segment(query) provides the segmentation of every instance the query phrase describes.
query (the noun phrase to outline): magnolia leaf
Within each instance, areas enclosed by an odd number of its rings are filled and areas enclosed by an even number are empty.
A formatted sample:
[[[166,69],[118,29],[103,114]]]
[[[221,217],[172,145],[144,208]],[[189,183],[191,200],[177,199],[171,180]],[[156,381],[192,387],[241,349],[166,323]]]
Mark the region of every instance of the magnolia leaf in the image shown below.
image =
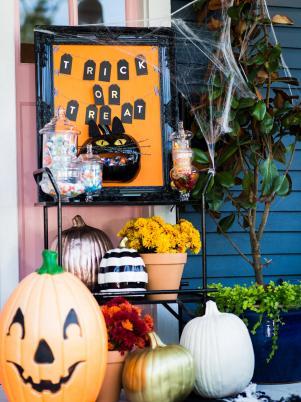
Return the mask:
[[[285,196],[289,194],[290,190],[290,183],[286,175],[281,175],[283,176],[279,176],[275,179],[274,188],[275,193],[280,196]]]
[[[203,190],[207,181],[207,175],[200,175],[196,185],[195,186],[192,192],[192,196],[194,199],[198,199],[200,197]],[[211,178],[207,188],[207,194],[210,192],[213,186],[214,182],[214,176],[211,176]]]
[[[209,100],[212,101],[216,100],[218,98],[222,95],[224,89],[221,85],[220,87],[212,86],[213,90],[209,93]]]
[[[254,176],[252,171],[250,171],[244,176],[242,184],[244,190],[248,192],[250,191],[252,184],[253,186],[254,180]]]
[[[232,137],[234,137],[238,135],[240,131],[241,128],[239,122],[235,120],[234,120],[232,124],[231,123],[232,128],[231,126],[232,131],[228,134]]]
[[[219,172],[216,176],[216,177],[218,181],[223,187],[227,188],[231,187],[235,185],[235,179],[231,173],[229,172]]]
[[[284,164],[286,163],[286,154],[287,150],[285,146],[281,140],[280,140],[273,144],[273,158],[277,161]]]
[[[291,77],[277,77],[272,79],[273,82],[281,82],[291,85],[298,86],[299,84],[299,82],[297,78]]]
[[[243,5],[239,6],[235,6],[229,7],[227,12],[229,17],[233,20],[239,20],[241,11]]]
[[[218,233],[227,232],[233,224],[235,220],[235,214],[234,212],[229,215],[221,219],[218,224],[217,231]]]
[[[265,117],[267,109],[266,108],[266,104],[263,102],[265,101],[261,101],[257,102],[252,111],[252,113],[251,113],[254,118],[259,121],[262,121]]]
[[[266,134],[270,133],[272,131],[274,123],[274,120],[269,113],[266,113],[265,117],[264,118],[260,123],[260,129],[261,133]]]
[[[263,71],[262,69],[257,72],[257,77],[258,81],[262,82],[261,83],[268,79],[269,78],[269,74],[264,70]]]
[[[203,151],[197,148],[194,148],[192,149],[193,153],[193,162],[195,162],[199,164],[207,164],[209,163],[209,159],[207,154]]]
[[[250,223],[248,215],[243,215],[243,228],[245,229],[249,227],[250,225]]]
[[[239,102],[237,98],[235,97],[233,97],[231,102],[231,106],[233,109],[237,109],[239,106]]]
[[[249,65],[260,65],[264,64],[266,60],[266,56],[264,54],[260,53],[258,53],[258,54],[250,59],[246,64]]]
[[[210,31],[211,30],[219,30],[223,25],[222,21],[218,19],[214,18],[211,18],[211,19],[208,23],[207,25]]]
[[[239,104],[238,107],[239,109],[248,108],[254,105],[255,103],[255,99],[251,98],[242,98],[238,100]]]
[[[221,149],[221,153],[217,161],[218,165],[220,166],[222,165],[229,160],[238,149],[238,145],[236,143],[232,143],[232,144],[227,147],[226,147],[223,149]]]
[[[199,197],[201,194],[201,192],[205,184],[205,175],[200,175],[198,180],[192,192],[192,197],[195,199],[199,198]]]
[[[294,23],[294,21],[290,18],[288,16],[282,15],[276,14],[278,15],[274,15],[271,19],[272,23],[275,24],[289,25],[293,25]]]
[[[214,199],[213,199],[209,201],[208,200],[208,205],[210,210],[218,212],[220,209],[223,203],[223,199],[220,199],[216,198]]]
[[[273,187],[274,181],[278,175],[278,171],[276,166],[272,159],[269,157],[260,165],[259,170],[262,177],[262,194],[265,195],[270,195],[273,190]]]

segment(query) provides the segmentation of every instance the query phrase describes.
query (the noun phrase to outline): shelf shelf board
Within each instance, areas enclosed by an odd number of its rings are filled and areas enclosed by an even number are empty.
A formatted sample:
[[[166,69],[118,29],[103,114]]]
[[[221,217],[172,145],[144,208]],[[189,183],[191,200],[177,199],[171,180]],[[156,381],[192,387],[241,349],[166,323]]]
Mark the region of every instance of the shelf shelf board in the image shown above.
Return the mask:
[[[126,200],[118,199],[119,200],[106,199],[89,202],[77,200],[71,200],[67,202],[62,202],[61,205],[63,206],[76,207],[85,206],[83,207],[92,206],[136,206],[159,205],[198,205],[200,201],[191,200],[187,201],[173,200],[161,200],[157,201],[138,198],[134,198],[130,200]],[[56,207],[59,203],[55,201],[42,201],[35,203],[35,206]]]
[[[153,291],[127,292],[113,292],[109,293],[93,292],[93,295],[96,299],[99,304],[103,304],[114,297],[120,296],[130,300],[134,304],[163,304],[178,303],[178,304],[190,302],[198,302],[203,299],[206,294],[210,292],[215,292],[218,290],[214,288],[209,288],[205,289],[181,289]],[[148,295],[173,294],[178,293],[178,297],[175,299],[161,299],[155,300],[147,299]]]

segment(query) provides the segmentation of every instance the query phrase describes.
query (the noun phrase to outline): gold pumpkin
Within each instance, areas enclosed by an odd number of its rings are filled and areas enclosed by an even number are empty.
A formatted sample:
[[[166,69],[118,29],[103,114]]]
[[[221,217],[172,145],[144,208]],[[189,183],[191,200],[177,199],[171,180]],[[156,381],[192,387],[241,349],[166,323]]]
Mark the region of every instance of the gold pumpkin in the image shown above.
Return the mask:
[[[80,215],[76,215],[72,220],[73,226],[62,233],[62,264],[65,270],[75,275],[92,291],[97,289],[98,283],[98,273],[101,260],[104,255],[109,249],[113,248],[112,242],[104,232],[98,229],[86,225],[84,221]],[[51,249],[57,250],[57,237],[51,245]]]
[[[151,347],[143,349],[138,349],[128,355],[126,359],[123,374],[123,387],[125,391],[127,399],[131,402],[179,402],[185,399],[193,389],[195,378],[194,362],[191,353],[185,348],[180,345],[165,345],[155,332],[149,333]]]
[[[0,379],[9,402],[91,402],[95,401],[103,380],[107,361],[107,336],[106,325],[97,303],[89,291],[74,275],[67,273],[56,263],[57,253],[46,249],[43,253],[44,263],[40,269],[23,279],[7,301],[0,315]]]

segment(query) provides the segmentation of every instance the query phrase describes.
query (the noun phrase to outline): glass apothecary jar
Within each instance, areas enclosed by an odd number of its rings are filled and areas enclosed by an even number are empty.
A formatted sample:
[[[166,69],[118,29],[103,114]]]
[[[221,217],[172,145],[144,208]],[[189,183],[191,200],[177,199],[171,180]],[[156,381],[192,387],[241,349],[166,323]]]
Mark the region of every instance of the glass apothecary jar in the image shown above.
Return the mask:
[[[103,165],[101,158],[97,155],[93,155],[92,144],[88,144],[87,149],[85,154],[81,154],[78,159],[81,165],[80,171],[82,184],[84,185],[86,196],[86,201],[92,201],[94,196],[98,196],[102,187]]]
[[[60,107],[57,112],[56,116],[38,132],[43,136],[42,143],[43,143],[42,154],[42,166],[50,168],[54,165],[61,162],[61,158],[68,157],[75,160],[77,156],[77,152],[78,136],[80,132],[71,121],[66,118],[65,109]]]
[[[71,198],[77,197],[85,192],[85,188],[82,182],[81,177],[81,164],[77,162],[71,162],[62,164],[58,164],[52,167],[51,171],[56,182],[60,193],[62,201],[67,201]],[[39,184],[43,192],[50,195],[56,200],[56,195],[55,190],[47,174],[44,173],[41,180]]]
[[[178,130],[171,134],[170,138],[172,142],[172,156],[173,166],[170,172],[171,186],[173,189],[179,191],[180,195],[180,199],[183,201],[189,199],[191,191],[195,186],[197,182],[199,175],[197,169],[193,166],[192,162],[192,158],[193,154],[190,144],[191,139],[193,134],[189,131],[184,130],[183,123],[181,120],[178,124]]]

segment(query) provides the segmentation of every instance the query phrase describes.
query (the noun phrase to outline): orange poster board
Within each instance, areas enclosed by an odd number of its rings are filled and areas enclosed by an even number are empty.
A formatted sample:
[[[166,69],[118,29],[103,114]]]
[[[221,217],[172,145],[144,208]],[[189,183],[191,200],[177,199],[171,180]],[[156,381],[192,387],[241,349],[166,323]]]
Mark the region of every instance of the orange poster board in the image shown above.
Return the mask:
[[[112,45],[56,44],[53,50],[53,72],[54,104],[55,110],[60,106],[65,107],[74,123],[81,132],[79,139],[80,147],[89,136],[87,120],[87,116],[93,117],[97,124],[108,121],[112,122],[114,116],[120,117],[126,133],[133,137],[139,145],[141,153],[141,166],[137,175],[132,181],[124,183],[105,183],[106,186],[130,187],[149,186],[164,186],[162,146],[160,83],[159,47],[151,45]]]

